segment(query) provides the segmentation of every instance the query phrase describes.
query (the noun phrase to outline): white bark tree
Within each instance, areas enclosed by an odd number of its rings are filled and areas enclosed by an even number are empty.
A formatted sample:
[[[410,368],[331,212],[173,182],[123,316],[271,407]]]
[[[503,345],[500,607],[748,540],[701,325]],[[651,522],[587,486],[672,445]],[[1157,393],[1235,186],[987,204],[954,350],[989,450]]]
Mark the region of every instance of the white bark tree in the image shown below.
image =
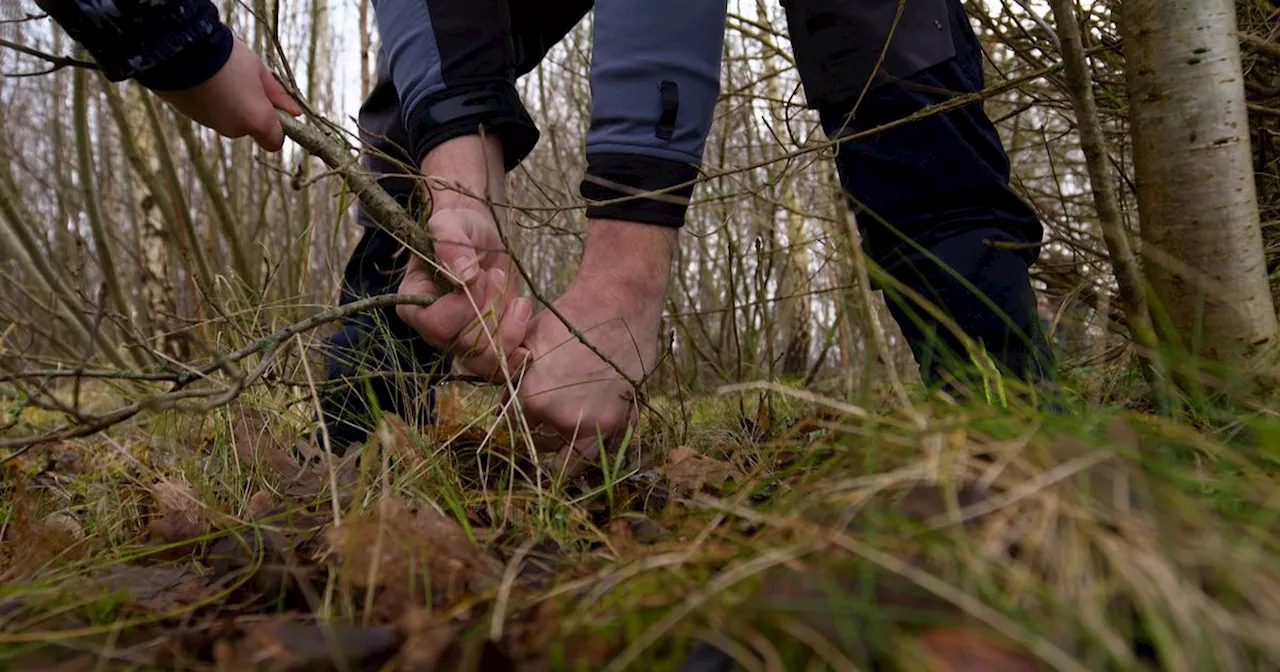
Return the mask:
[[[1277,331],[1277,319],[1267,279],[1252,165],[1246,105],[1234,6],[1231,0],[1126,0],[1120,6],[1125,53],[1144,264],[1158,304],[1152,308],[1165,340],[1217,363],[1239,363],[1250,348],[1273,341]]]

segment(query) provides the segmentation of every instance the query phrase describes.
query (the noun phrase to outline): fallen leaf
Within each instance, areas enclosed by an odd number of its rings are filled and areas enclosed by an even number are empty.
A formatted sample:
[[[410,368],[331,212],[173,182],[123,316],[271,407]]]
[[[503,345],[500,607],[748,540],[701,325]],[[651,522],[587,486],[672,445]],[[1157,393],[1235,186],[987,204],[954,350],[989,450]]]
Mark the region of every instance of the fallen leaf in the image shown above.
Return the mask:
[[[1106,432],[1107,437],[1118,446],[1124,449],[1127,457],[1136,456],[1140,448],[1141,440],[1138,434],[1131,424],[1119,418],[1115,418],[1108,425]]]
[[[157,514],[147,525],[148,537],[152,544],[173,544],[197,538],[205,534],[207,527],[203,508],[191,486],[184,482],[165,480],[151,486],[150,491],[157,504]],[[197,550],[198,544],[192,543],[169,549],[157,555],[170,560],[187,555]]]
[[[255,514],[253,519],[261,524],[245,528],[235,528],[216,540],[210,547],[204,561],[212,567],[215,576],[222,577],[248,571],[253,586],[264,593],[277,594],[282,590],[291,590],[301,587],[320,567],[302,562],[300,558],[308,554],[318,537],[326,519],[323,514],[310,512],[293,507],[272,506]],[[258,504],[268,504],[265,497],[260,497]]]
[[[293,479],[306,470],[304,466],[285,452],[284,447],[288,445],[278,428],[279,420],[262,411],[255,409],[244,409],[232,418],[231,431],[233,448],[238,458],[247,465],[254,467],[264,467],[287,479]]]
[[[357,588],[369,589],[380,588],[379,603],[394,613],[400,613],[411,604],[423,602],[423,585],[430,585],[433,595],[432,604],[451,603],[463,594],[477,591],[500,577],[503,567],[499,561],[483,552],[471,542],[465,531],[456,521],[428,507],[418,507],[398,499],[383,499],[370,511],[344,519],[341,525],[326,529],[325,539],[338,556],[343,578]]]
[[[6,528],[4,544],[12,554],[0,567],[0,582],[13,582],[26,577],[39,569],[47,562],[54,559],[65,561],[74,560],[89,550],[89,545],[84,542],[85,535],[82,526],[73,518],[66,513],[54,512],[42,516],[39,511],[43,497],[29,490],[23,479],[13,479],[8,499],[13,505],[13,513],[8,525],[0,525]]]
[[[248,506],[250,517],[254,519],[260,519],[269,511],[274,507],[274,497],[270,491],[266,490],[260,490],[250,497]]]
[[[728,479],[739,480],[742,476],[741,471],[733,464],[703,455],[684,445],[674,448],[668,455],[663,472],[674,490],[694,492],[700,491],[704,485],[718,486]]]
[[[59,534],[64,534],[78,541],[85,538],[83,527],[74,517],[68,514],[60,512],[54,512],[46,516],[43,521],[44,525],[50,530]]]
[[[231,655],[245,669],[259,669],[284,671],[309,670],[377,669],[396,652],[400,644],[398,635],[391,629],[383,627],[364,627],[342,624],[303,623],[285,620],[273,620],[265,622],[254,622],[244,628],[245,635]]]
[[[313,465],[299,461],[287,453],[287,447],[293,443],[287,439],[278,419],[256,409],[243,409],[232,418],[232,443],[238,459],[250,466],[268,471],[282,477],[281,489],[287,497],[302,499],[310,499],[330,491],[331,486],[326,457],[322,456],[320,464]],[[336,478],[339,488],[339,497],[342,501],[343,487],[356,482],[356,454],[350,453],[336,465]]]
[[[372,439],[378,442],[380,449],[397,460],[411,459],[418,456],[412,431],[404,420],[393,414],[384,414],[380,421]]]
[[[924,664],[920,672],[1039,672],[1041,667],[1035,659],[1009,645],[977,632],[961,628],[936,627],[926,632],[918,640]]]
[[[458,625],[444,621],[443,618],[434,613],[418,608],[411,608],[402,615],[398,625],[405,638],[405,642],[398,660],[398,669],[407,670],[427,670],[438,669],[441,657],[459,635],[460,629]]]
[[[634,541],[630,522],[623,518],[618,518],[611,521],[608,527],[608,534],[609,540],[615,551],[621,552],[627,550],[633,545]]]
[[[98,586],[129,595],[137,606],[157,612],[169,612],[198,603],[208,597],[210,589],[209,578],[197,574],[188,566],[144,566],[122,565],[110,567],[94,575],[93,580]]]

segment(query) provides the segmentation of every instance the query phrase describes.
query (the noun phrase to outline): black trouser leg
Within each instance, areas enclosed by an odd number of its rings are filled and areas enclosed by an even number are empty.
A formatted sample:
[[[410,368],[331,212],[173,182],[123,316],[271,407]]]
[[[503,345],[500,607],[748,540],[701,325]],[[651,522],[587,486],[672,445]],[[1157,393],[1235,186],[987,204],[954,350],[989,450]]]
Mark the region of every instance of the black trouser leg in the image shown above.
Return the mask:
[[[1009,161],[995,128],[979,102],[842,143],[837,151],[837,164],[842,184],[855,211],[869,258],[925,300],[936,306],[971,338],[979,342],[1006,374],[1031,381],[1053,374],[1054,362],[1040,323],[1027,267],[1035,260],[1043,228],[1033,210],[1009,188]],[[853,99],[819,108],[825,129],[830,137],[857,134],[920,112],[923,108],[983,88],[982,55],[958,0],[949,0],[954,56],[905,78],[873,87],[854,111]],[[889,306],[930,383],[950,376],[971,379],[973,361],[955,336],[913,298],[882,284]],[[994,242],[1003,242],[1016,249],[1000,249]]]
[[[434,415],[434,385],[450,366],[449,358],[441,351],[431,346],[397,316],[395,305],[359,313],[342,320],[337,332],[325,343],[326,385],[321,397],[321,414],[335,451],[342,452],[354,442],[364,441],[376,425],[378,413],[394,413],[415,426],[431,422]],[[340,302],[342,306],[360,299],[397,292],[407,258],[397,241],[381,229],[368,226],[345,266]]]

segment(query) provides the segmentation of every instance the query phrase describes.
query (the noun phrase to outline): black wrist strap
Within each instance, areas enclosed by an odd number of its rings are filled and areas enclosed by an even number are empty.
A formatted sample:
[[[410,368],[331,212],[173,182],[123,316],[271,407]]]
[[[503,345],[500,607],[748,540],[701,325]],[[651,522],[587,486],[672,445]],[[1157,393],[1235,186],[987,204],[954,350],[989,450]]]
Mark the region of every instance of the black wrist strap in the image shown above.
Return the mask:
[[[410,112],[406,121],[413,149],[413,157],[419,164],[431,149],[449,139],[478,133],[482,126],[485,133],[497,135],[502,141],[505,171],[513,170],[535,147],[540,135],[536,125],[528,113],[513,86],[503,81],[453,87],[426,98]]]

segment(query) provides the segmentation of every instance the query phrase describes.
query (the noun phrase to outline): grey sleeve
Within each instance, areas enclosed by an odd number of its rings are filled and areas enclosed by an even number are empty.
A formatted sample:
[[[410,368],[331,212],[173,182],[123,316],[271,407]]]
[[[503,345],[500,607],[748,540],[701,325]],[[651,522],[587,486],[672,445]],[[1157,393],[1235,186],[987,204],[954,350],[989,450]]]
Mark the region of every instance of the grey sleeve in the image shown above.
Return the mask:
[[[592,104],[590,125],[586,139],[587,171],[579,191],[590,201],[605,201],[685,183],[697,177],[720,89],[720,72],[728,0],[598,0],[596,4],[591,73]],[[693,187],[681,187],[650,197],[636,197],[620,203],[588,207],[588,216],[615,218],[681,227]]]
[[[538,141],[538,131],[514,88],[516,57],[507,0],[373,0],[373,7],[391,78],[399,98],[411,147],[405,148],[417,162],[432,148],[450,138],[475,133],[480,127],[502,138],[507,169],[514,168]]]

